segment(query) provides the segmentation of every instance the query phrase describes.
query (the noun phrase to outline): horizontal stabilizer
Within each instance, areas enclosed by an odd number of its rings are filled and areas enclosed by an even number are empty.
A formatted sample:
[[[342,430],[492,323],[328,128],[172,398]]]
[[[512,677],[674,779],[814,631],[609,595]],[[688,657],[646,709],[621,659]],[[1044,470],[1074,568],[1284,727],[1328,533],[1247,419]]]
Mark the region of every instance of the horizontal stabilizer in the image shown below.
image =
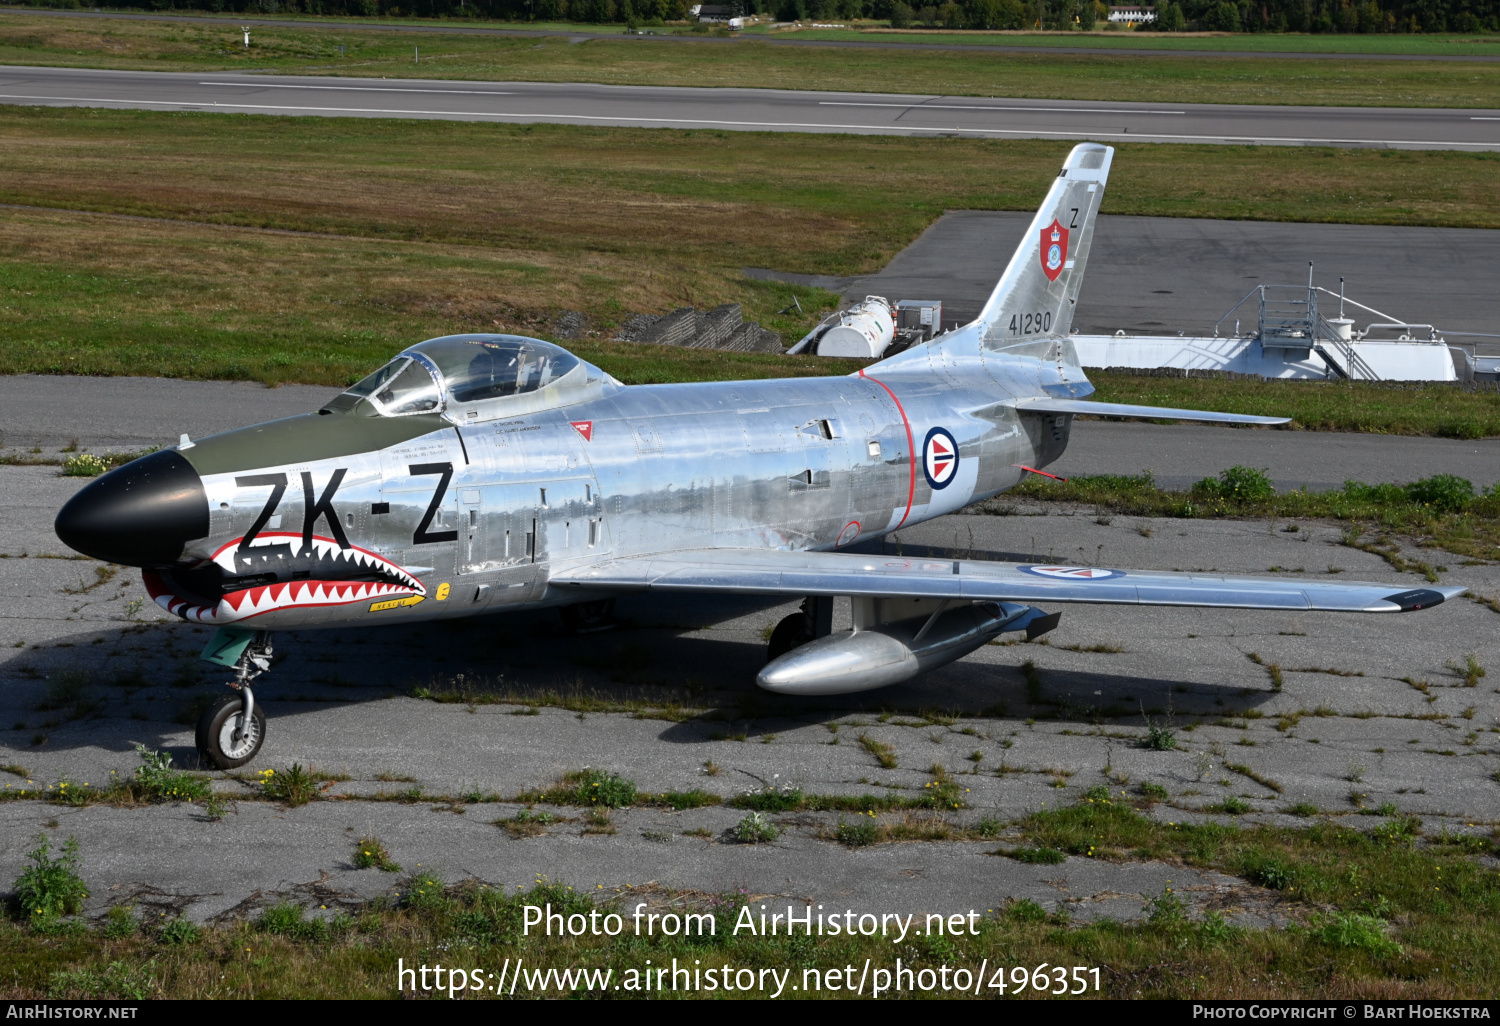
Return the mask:
[[[1288,424],[1291,418],[1272,417],[1102,402],[1085,400],[1038,397],[1018,400],[1014,405],[1021,411],[1134,418],[1176,420],[1270,426]]]
[[[1401,590],[1396,585],[1354,581],[1326,582],[1288,577],[1270,578],[1234,577],[1215,574],[1141,571],[1108,568],[868,555],[837,552],[720,549],[679,552],[612,560],[559,573],[549,583],[557,587],[617,591],[682,592],[799,596],[830,595],[1053,603],[1078,603],[1391,613],[1422,610],[1464,593],[1465,587],[1438,587]]]

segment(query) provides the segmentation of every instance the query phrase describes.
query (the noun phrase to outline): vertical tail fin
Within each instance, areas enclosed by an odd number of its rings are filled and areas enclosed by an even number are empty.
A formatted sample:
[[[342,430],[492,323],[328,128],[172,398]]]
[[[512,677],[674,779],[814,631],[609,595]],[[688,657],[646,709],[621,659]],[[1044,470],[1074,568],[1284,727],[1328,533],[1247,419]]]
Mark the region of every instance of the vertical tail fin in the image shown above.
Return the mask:
[[[1069,332],[1098,213],[1114,153],[1113,148],[1087,142],[1074,147],[993,292],[977,319],[986,345],[1003,345]]]

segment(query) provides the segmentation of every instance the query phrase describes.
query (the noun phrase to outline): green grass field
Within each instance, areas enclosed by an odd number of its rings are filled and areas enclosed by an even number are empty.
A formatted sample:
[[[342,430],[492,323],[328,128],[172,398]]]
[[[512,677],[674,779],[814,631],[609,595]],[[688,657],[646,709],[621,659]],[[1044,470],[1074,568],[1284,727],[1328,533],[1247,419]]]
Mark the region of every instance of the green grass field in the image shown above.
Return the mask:
[[[1182,102],[1472,108],[1500,108],[1500,62],[1342,61],[997,53],[964,51],[782,47],[749,40],[720,44],[641,40],[474,36],[380,32],[324,26],[256,28],[246,51],[237,20],[219,26],[187,22],[76,19],[0,12],[0,64],[67,66],[168,71],[268,70],[282,73],[657,85],[680,85],[930,93],[1037,98]]]
[[[1465,438],[1500,436],[1500,391],[1491,386],[1463,389],[1447,385],[1367,382],[1258,381],[1146,377],[1095,371],[1089,374],[1098,391],[1095,398],[1105,401],[1147,405],[1185,407],[1293,417],[1295,429],[1345,431]]]
[[[741,38],[770,35],[801,40],[845,40],[900,45],[968,45],[1078,47],[1132,50],[1210,50],[1228,53],[1293,53],[1496,56],[1500,37],[1493,34],[1328,34],[1158,33],[1098,27],[1090,32],[891,29],[886,22],[853,22],[840,29],[771,28],[769,23],[751,24]],[[396,30],[412,27],[463,27],[539,33],[604,35],[624,35],[625,25],[567,22],[497,22],[474,19],[379,17],[344,19],[278,12],[271,20],[301,22],[309,27],[348,28],[350,24],[381,26]],[[259,17],[186,10],[151,14],[158,19],[215,18],[234,25],[263,23]],[[657,30],[674,34],[693,34],[683,25]],[[141,15],[144,11],[106,8],[102,11]],[[12,7],[2,13],[47,13]]]
[[[0,268],[0,373],[136,374],[344,385],[416,339],[466,330],[509,330],[546,336],[564,309],[585,313],[591,332],[569,346],[629,382],[844,373],[846,363],[624,345],[606,341],[629,314],[740,301],[747,314],[795,341],[836,298],[833,294],[744,278],[744,266],[840,275],[876,271],[947,209],[1031,209],[1054,175],[1069,143],[652,130],[0,107],[0,203]],[[1438,152],[1158,146],[1121,146],[1104,209],[1110,213],[1500,227],[1500,195],[1493,187],[1500,156]],[[1101,399],[1293,415],[1302,427],[1473,436],[1500,432],[1495,393],[1099,376]],[[797,297],[806,313],[782,313]]]
[[[1333,34],[1159,33],[1099,28],[1089,32],[1050,32],[917,29],[893,30],[873,23],[841,29],[802,28],[792,31],[761,28],[747,30],[747,35],[770,34],[798,39],[965,46],[980,45],[1072,48],[1077,47],[1121,50],[1218,51],[1227,54],[1293,53],[1473,56],[1500,56],[1500,36],[1485,34]]]

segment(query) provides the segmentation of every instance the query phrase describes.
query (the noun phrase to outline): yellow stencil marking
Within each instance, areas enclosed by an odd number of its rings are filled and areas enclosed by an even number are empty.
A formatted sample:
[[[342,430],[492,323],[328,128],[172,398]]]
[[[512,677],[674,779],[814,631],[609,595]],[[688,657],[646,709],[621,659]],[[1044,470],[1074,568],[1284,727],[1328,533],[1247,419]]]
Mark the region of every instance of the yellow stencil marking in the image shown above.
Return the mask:
[[[409,596],[404,598],[382,601],[374,603],[370,606],[369,611],[373,612],[415,605],[423,601],[424,596]]]

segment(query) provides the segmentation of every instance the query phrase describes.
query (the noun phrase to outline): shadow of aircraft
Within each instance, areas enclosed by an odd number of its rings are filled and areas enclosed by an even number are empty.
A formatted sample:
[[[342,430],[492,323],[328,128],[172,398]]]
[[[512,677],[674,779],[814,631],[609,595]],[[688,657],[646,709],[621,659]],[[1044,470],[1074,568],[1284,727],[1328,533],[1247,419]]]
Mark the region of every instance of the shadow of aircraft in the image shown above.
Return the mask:
[[[276,633],[274,670],[255,683],[256,696],[271,719],[405,695],[471,705],[500,703],[571,708],[581,711],[635,711],[647,717],[674,720],[659,735],[664,742],[698,742],[716,735],[754,737],[853,713],[889,714],[937,723],[952,716],[1058,718],[1088,726],[1142,724],[1142,715],[1231,716],[1271,696],[1245,695],[1240,687],[1125,675],[1049,669],[1027,672],[1025,645],[1002,665],[968,658],[901,685],[849,695],[801,698],[766,693],[753,684],[765,658],[763,627],[797,605],[756,596],[659,595],[622,597],[614,629],[569,636],[554,609],[369,629],[294,630]],[[11,726],[8,748],[23,752],[37,738],[51,750],[86,746],[128,753],[135,743],[169,751],[178,765],[196,766],[196,751],[179,743],[205,705],[217,700],[228,672],[197,659],[211,628],[157,620],[83,631],[50,644],[7,653],[2,664],[11,685],[0,691],[0,727]]]

